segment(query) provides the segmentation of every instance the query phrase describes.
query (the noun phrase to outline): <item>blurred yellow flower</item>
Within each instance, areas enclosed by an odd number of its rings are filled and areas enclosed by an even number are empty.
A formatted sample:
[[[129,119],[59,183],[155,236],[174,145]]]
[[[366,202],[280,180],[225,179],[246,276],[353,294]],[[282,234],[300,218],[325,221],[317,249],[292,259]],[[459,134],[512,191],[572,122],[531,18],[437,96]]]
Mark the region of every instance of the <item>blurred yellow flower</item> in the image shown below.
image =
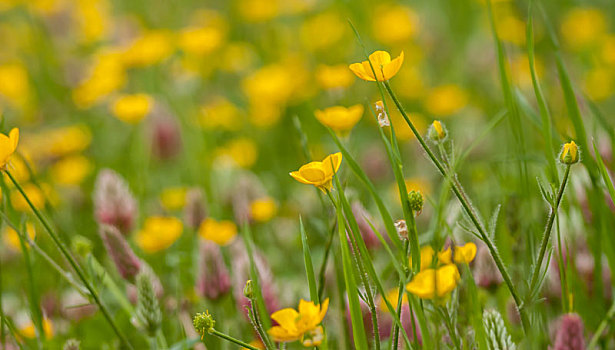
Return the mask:
[[[395,130],[396,136],[398,140],[403,141],[408,141],[414,139],[415,137],[414,133],[405,120],[399,113],[399,112],[395,110],[389,116]],[[419,133],[423,134],[427,127],[425,118],[422,114],[416,113],[410,113],[409,117],[419,132]]]
[[[323,12],[305,20],[302,25],[300,35],[303,45],[310,50],[323,50],[328,48],[337,43],[343,38],[348,26],[346,22],[335,12],[327,11],[329,12]]]
[[[14,128],[10,131],[8,136],[0,133],[0,169],[6,169],[7,165],[16,149],[19,141],[19,129]]]
[[[75,11],[75,19],[79,26],[78,33],[83,36],[84,42],[91,42],[101,40],[108,34],[111,22],[110,15],[110,3],[106,0],[78,0],[74,9]]]
[[[280,8],[280,0],[238,0],[236,4],[238,11],[242,18],[248,21],[253,22],[261,22],[273,19],[273,18],[277,17],[280,11],[279,6]]]
[[[50,170],[52,179],[56,183],[63,185],[78,185],[82,183],[86,176],[90,174],[93,167],[89,159],[81,155],[73,155],[62,159],[52,165]]]
[[[315,115],[319,122],[325,126],[342,133],[348,132],[356,125],[363,115],[364,109],[363,105],[358,104],[347,108],[342,106],[336,106],[327,108],[323,110],[316,110]]]
[[[149,114],[152,108],[152,98],[146,94],[139,93],[139,94],[120,95],[114,102],[111,107],[112,112],[116,118],[127,123],[134,124],[139,122]]]
[[[391,288],[386,294],[385,298],[381,296],[380,297],[380,310],[382,310],[388,313],[389,311],[388,307],[386,303],[387,300],[395,310],[396,309],[398,304],[399,294],[398,288]],[[408,299],[406,293],[402,293],[402,305],[408,304]]]
[[[224,39],[224,33],[219,28],[211,27],[190,27],[182,30],[179,34],[179,46],[184,52],[195,55],[201,56],[213,52],[220,47]]]
[[[26,183],[28,184],[22,185],[24,191],[36,209],[41,209],[44,207],[45,201],[45,195],[41,189],[37,186],[31,183]],[[30,210],[30,206],[17,189],[13,189],[10,195],[11,203],[15,209],[22,212],[26,212]]]
[[[577,50],[584,49],[594,45],[602,40],[607,31],[607,24],[605,16],[600,9],[592,8],[585,8],[577,7],[568,11],[564,17],[560,25],[560,29],[563,40],[570,48]]]
[[[279,324],[269,329],[268,332],[276,342],[291,342],[300,340],[304,346],[319,346],[324,336],[322,332],[322,327],[319,327],[327,312],[330,299],[326,299],[322,304],[318,305],[311,301],[309,302],[301,299],[297,310],[290,308],[279,310],[271,314],[271,318]]]
[[[456,246],[454,250],[454,262],[460,264],[465,263],[469,263],[474,260],[475,256],[476,256],[477,248],[475,244],[471,242],[469,242],[462,246]]]
[[[237,226],[232,221],[226,220],[217,221],[212,218],[206,218],[201,224],[198,230],[198,234],[204,239],[209,240],[219,245],[224,246],[229,245],[233,241],[237,234]]]
[[[272,64],[261,68],[251,74],[242,81],[241,85],[242,89],[252,104],[257,104],[267,103],[278,104],[285,103],[291,97],[294,92],[297,77],[291,71],[281,64]]]
[[[406,286],[406,290],[420,298],[425,299],[443,298],[455,289],[460,278],[460,275],[456,265],[452,264],[448,264],[436,269],[430,268],[422,271],[415,275],[411,281]]]
[[[421,70],[414,66],[404,66],[399,72],[395,81],[393,84],[394,87],[398,87],[396,90],[401,97],[408,99],[418,99],[422,97],[425,93],[425,84],[422,75]]]
[[[397,74],[404,60],[404,52],[402,51],[398,57],[392,60],[389,53],[385,51],[376,51],[369,56],[369,61],[364,61],[360,63],[354,63],[349,66],[350,70],[361,79],[368,81],[385,81],[390,79]],[[375,70],[376,76],[373,75]]]
[[[38,145],[38,147],[44,148],[44,154],[48,154],[52,156],[60,157],[68,154],[80,152],[86,149],[90,145],[92,137],[90,129],[86,125],[78,124],[80,125],[75,125],[53,129],[42,133],[38,135],[35,141]]]
[[[316,70],[316,79],[321,88],[326,89],[346,88],[352,84],[354,80],[352,74],[350,73],[345,65],[337,65],[333,66],[323,65],[319,65]]]
[[[341,164],[342,158],[341,151],[327,156],[322,162],[316,161],[311,162],[300,167],[300,169],[289,173],[296,180],[305,184],[310,184],[315,186],[324,192],[332,189],[332,178],[338,170]]]
[[[186,202],[187,187],[172,187],[163,189],[160,195],[160,201],[163,206],[166,210],[173,211],[182,209]]]
[[[136,235],[136,243],[145,253],[155,253],[168,248],[181,236],[183,229],[183,225],[181,221],[174,217],[169,217],[154,216],[146,218],[143,227]]]
[[[238,130],[241,126],[241,119],[240,110],[233,104],[225,98],[221,97],[216,97],[202,107],[198,120],[200,125],[207,129],[214,130],[216,129],[232,131]]]
[[[12,228],[6,225],[3,232],[3,240],[7,247],[16,252],[21,252],[21,245],[19,236],[17,232]],[[36,236],[35,226],[30,222],[26,222],[26,231],[30,239],[34,240]]]
[[[126,83],[126,74],[124,66],[122,62],[120,51],[107,49],[95,56],[95,61],[87,78],[79,83],[72,93],[73,99],[76,105],[81,108],[88,108],[99,102],[111,93],[121,88]]]
[[[273,198],[269,197],[265,197],[254,200],[250,204],[250,216],[254,221],[261,222],[266,222],[272,219],[275,215],[277,210],[277,206]]]
[[[508,14],[498,19],[497,24],[498,35],[500,40],[505,41],[512,43],[516,45],[522,45],[525,43],[526,35],[526,26],[524,22],[515,15],[511,14]]]
[[[258,157],[258,146],[254,141],[248,138],[238,138],[230,141],[223,147],[217,149],[216,153],[217,157],[222,159],[223,161],[230,160],[233,164],[243,168],[249,168],[255,164]]]
[[[122,55],[122,62],[129,67],[143,67],[153,65],[161,62],[170,56],[173,52],[174,48],[173,44],[174,40],[173,36],[170,32],[163,30],[151,30],[134,40],[125,50]]]
[[[531,75],[528,56],[524,54],[515,56],[511,63],[511,68],[512,76],[518,86],[529,89],[533,88]],[[534,62],[537,78],[541,78],[543,76],[544,68],[541,60],[537,57],[535,57]]]
[[[15,62],[17,63],[11,63],[0,65],[0,95],[5,97],[12,105],[18,108],[23,108],[28,101],[30,92],[29,80],[27,68],[21,63]]]
[[[376,8],[372,26],[375,38],[381,42],[388,45],[392,45],[412,39],[416,34],[418,30],[419,20],[417,15],[411,8],[401,5],[383,5]]]
[[[270,127],[274,125],[278,122],[282,115],[282,107],[276,104],[266,103],[252,103],[249,108],[249,114],[248,116],[251,124],[258,127],[265,128]]]
[[[429,93],[425,102],[425,107],[429,113],[436,116],[445,117],[455,114],[465,107],[468,102],[468,98],[467,93],[458,86],[453,84],[446,85],[442,85],[432,89]]]
[[[615,91],[615,73],[612,69],[599,67],[591,70],[585,74],[583,83],[584,89],[591,100],[598,101],[602,101],[612,96]]]
[[[34,324],[30,321],[23,326],[19,328],[19,334],[27,338],[32,339],[36,338],[36,332]],[[54,334],[54,328],[51,320],[45,317],[43,320],[43,330],[46,338],[52,338]]]
[[[220,63],[220,68],[225,71],[234,72],[244,72],[253,66],[257,59],[255,51],[251,44],[244,42],[233,42],[225,46],[221,54],[222,59]]]
[[[605,39],[602,46],[601,53],[601,57],[604,62],[612,68],[615,68],[615,35],[608,35]]]

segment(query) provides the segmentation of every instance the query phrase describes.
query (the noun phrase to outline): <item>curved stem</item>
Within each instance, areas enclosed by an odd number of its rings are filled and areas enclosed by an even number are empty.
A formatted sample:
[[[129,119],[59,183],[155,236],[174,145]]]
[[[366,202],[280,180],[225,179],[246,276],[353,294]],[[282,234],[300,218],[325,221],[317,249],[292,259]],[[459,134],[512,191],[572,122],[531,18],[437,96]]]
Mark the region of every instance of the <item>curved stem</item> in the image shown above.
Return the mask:
[[[554,204],[552,204],[546,227],[544,232],[540,250],[539,252],[538,259],[535,265],[533,270],[532,275],[530,286],[530,292],[534,293],[533,292],[539,277],[543,261],[550,238],[552,228],[565,188],[567,182],[569,177],[570,169],[571,165],[567,165],[564,176],[560,185],[557,195],[556,200]]]
[[[454,176],[450,176],[444,167],[427,144],[412,122],[399,100],[392,90],[387,80],[384,85],[389,95],[396,105],[401,114],[426,153],[443,177],[452,179],[452,189],[471,221],[478,231],[482,240],[487,246],[512,296],[519,311],[524,331],[526,334],[529,327],[529,321],[526,313],[523,307],[523,303],[501,258],[494,243],[490,238],[484,226],[465,195],[461,186]]]
[[[234,343],[245,348],[252,350],[259,350],[259,349],[233,337],[224,333],[218,331],[214,329],[210,334],[212,334],[230,342]]]
[[[33,204],[22,188],[9,171],[5,169],[4,171],[26,201],[36,216],[50,236],[55,244],[69,263],[92,297],[103,313],[104,316],[116,334],[125,345],[130,349],[133,348],[115,323],[108,310],[90,283],[86,278],[84,273],[76,261],[44,218],[38,209]]]

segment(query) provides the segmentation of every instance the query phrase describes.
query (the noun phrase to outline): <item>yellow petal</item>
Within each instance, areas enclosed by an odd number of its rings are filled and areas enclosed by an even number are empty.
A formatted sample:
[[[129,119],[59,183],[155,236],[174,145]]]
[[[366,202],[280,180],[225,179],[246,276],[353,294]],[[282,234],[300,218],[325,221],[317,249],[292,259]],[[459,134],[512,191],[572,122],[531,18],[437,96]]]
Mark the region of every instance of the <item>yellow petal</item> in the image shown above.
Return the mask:
[[[328,156],[322,161],[323,165],[323,169],[325,169],[326,173],[331,175],[331,176],[337,172],[341,164],[342,159],[342,155],[341,152],[337,152]]]
[[[457,263],[470,263],[476,257],[477,248],[475,244],[471,242],[464,244],[466,245],[456,247],[454,257],[454,261]]]
[[[17,146],[19,139],[19,129],[15,128],[13,128],[10,132],[9,134],[9,138],[11,142],[12,150],[13,153],[17,147]]]
[[[268,333],[273,337],[274,341],[279,342],[290,342],[295,341],[300,339],[301,334],[293,333],[295,332],[290,332],[284,328],[279,326],[275,326],[270,329],[269,329]]]
[[[323,320],[327,312],[329,304],[329,298],[327,298],[320,306],[321,310],[319,316],[319,324]]]
[[[371,67],[370,69],[366,71],[364,67],[363,63],[354,63],[349,66],[349,67],[352,72],[357,76],[362,79],[368,81],[375,81],[375,79],[371,70]]]
[[[374,68],[377,72],[381,67],[383,67],[391,62],[391,58],[389,53],[385,51],[376,51],[369,55],[369,59],[374,67]]]
[[[383,69],[384,73],[384,79],[387,80],[391,79],[392,77],[396,75],[404,61],[404,52],[402,51],[398,57],[393,60],[389,63],[385,65]]]
[[[299,172],[303,178],[313,184],[320,183],[325,180],[327,170],[323,168],[322,163],[318,162],[313,162],[302,166],[299,170]]]
[[[292,333],[296,330],[296,322],[299,317],[299,313],[295,310],[291,308],[286,308],[275,312],[271,314],[271,318],[279,324],[283,328]]]
[[[299,171],[293,171],[288,174],[291,176],[296,180],[302,183],[307,184],[312,184],[311,182],[302,177]]]

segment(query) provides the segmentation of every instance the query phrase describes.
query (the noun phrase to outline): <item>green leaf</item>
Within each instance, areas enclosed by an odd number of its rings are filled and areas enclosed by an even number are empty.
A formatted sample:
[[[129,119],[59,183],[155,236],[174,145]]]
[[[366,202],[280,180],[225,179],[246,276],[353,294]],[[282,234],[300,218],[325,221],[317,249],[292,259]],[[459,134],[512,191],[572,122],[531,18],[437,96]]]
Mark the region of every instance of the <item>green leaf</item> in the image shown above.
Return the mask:
[[[314,271],[312,259],[303,222],[301,217],[299,217],[300,228],[303,250],[304,260],[307,278],[309,287],[310,295],[311,300],[316,304],[320,304]]]

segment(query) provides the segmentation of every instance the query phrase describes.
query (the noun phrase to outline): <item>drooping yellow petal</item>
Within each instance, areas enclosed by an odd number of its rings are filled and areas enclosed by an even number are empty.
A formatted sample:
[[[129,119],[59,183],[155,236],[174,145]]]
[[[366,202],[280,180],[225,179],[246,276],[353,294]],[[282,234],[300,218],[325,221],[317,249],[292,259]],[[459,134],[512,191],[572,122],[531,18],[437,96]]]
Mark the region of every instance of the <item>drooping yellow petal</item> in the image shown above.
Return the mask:
[[[10,131],[9,136],[9,138],[11,142],[12,150],[13,153],[16,150],[19,139],[19,129],[15,128],[14,128]]]
[[[366,61],[365,61],[361,63],[354,63],[349,66],[350,70],[356,75],[360,78],[367,81],[374,81],[376,80],[371,69],[368,62]],[[366,66],[367,64],[367,68],[366,70]]]

